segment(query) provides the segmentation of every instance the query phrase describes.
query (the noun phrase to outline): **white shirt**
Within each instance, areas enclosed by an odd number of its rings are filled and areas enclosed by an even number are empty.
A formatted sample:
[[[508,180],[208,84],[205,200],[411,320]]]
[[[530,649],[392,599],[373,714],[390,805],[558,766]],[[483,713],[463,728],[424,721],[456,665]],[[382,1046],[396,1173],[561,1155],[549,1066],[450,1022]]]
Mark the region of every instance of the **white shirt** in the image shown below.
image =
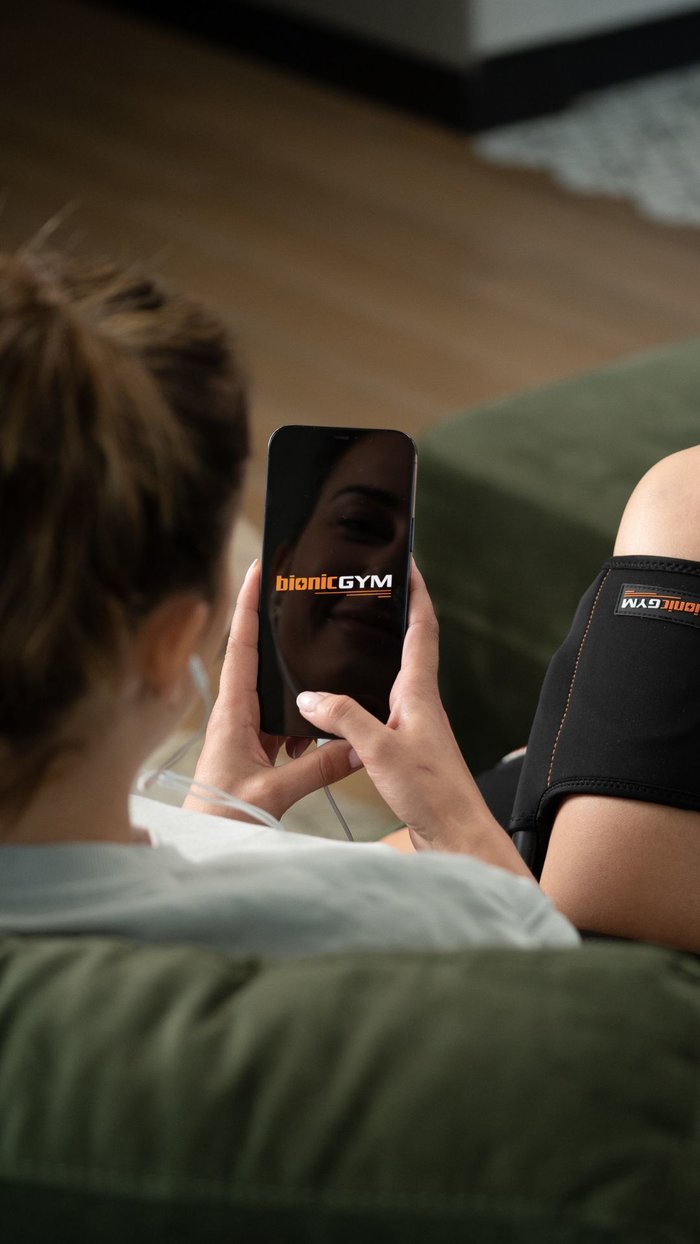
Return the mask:
[[[357,950],[447,950],[470,946],[576,946],[580,940],[573,926],[554,907],[534,882],[466,856],[431,853],[402,855],[380,844],[335,843],[165,805],[140,796],[130,797],[131,823],[148,829],[153,846],[85,843],[25,846],[9,845],[0,848],[0,932],[7,934],[96,934],[120,936],[150,942],[183,942],[204,945],[233,954],[288,957]]]

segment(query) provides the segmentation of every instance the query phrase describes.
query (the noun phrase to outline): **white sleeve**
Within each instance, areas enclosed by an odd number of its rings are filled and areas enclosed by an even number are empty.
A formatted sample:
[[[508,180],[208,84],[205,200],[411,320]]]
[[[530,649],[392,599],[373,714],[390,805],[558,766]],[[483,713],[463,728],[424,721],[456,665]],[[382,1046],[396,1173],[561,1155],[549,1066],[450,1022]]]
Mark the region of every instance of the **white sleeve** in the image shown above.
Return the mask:
[[[140,795],[131,795],[129,803],[130,820],[133,825],[147,830],[154,845],[174,845],[185,858],[200,863],[242,851],[256,851],[270,849],[304,849],[335,844],[330,840],[278,830],[267,826],[183,808]]]
[[[271,954],[340,952],[355,949],[457,949],[471,945],[491,945],[573,947],[581,942],[577,932],[534,882],[465,855],[441,853],[401,854],[380,843],[346,843],[295,834],[168,805],[132,795],[131,812],[133,822],[148,829],[156,843],[175,848],[185,867],[193,924],[205,923],[196,940],[208,929],[214,941]]]

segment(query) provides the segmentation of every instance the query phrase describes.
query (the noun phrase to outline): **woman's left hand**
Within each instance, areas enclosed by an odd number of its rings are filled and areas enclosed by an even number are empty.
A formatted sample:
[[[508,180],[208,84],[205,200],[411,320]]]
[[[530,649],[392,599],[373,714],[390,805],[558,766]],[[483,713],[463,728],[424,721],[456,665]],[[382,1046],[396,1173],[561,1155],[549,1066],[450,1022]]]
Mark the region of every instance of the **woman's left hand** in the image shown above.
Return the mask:
[[[349,775],[354,770],[349,761],[350,745],[341,739],[307,751],[308,740],[266,735],[260,731],[260,712],[257,691],[260,563],[256,560],[249,569],[239,593],[232,621],[217,699],[211,713],[205,739],[195,773],[195,780],[210,784],[269,812],[278,819],[302,797]],[[189,794],[183,806],[196,810],[237,817],[242,815]],[[295,759],[276,767],[277,756],[285,744],[288,754]]]

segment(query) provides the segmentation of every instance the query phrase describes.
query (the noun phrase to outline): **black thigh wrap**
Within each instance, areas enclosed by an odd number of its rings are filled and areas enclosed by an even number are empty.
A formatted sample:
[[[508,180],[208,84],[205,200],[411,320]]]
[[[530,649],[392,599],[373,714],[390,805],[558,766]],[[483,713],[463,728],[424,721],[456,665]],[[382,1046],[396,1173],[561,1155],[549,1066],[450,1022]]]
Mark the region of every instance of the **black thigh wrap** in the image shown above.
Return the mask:
[[[551,661],[543,684],[514,805],[510,831],[537,876],[541,874],[557,803],[567,793],[588,793],[640,800],[700,810],[700,563],[660,557],[612,557],[606,564],[579,604],[570,633]]]

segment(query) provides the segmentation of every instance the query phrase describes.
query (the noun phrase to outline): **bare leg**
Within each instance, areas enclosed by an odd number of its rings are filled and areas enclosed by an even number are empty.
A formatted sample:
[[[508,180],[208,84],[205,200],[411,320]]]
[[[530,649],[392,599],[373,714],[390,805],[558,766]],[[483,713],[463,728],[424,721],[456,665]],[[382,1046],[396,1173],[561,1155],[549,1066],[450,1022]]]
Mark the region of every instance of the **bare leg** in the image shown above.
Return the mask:
[[[541,880],[542,888],[579,928],[644,940],[700,952],[700,812],[609,797],[574,795],[563,801],[556,817]],[[631,496],[622,519],[614,551],[616,555],[661,556],[700,561],[700,445],[663,459],[644,477]]]

